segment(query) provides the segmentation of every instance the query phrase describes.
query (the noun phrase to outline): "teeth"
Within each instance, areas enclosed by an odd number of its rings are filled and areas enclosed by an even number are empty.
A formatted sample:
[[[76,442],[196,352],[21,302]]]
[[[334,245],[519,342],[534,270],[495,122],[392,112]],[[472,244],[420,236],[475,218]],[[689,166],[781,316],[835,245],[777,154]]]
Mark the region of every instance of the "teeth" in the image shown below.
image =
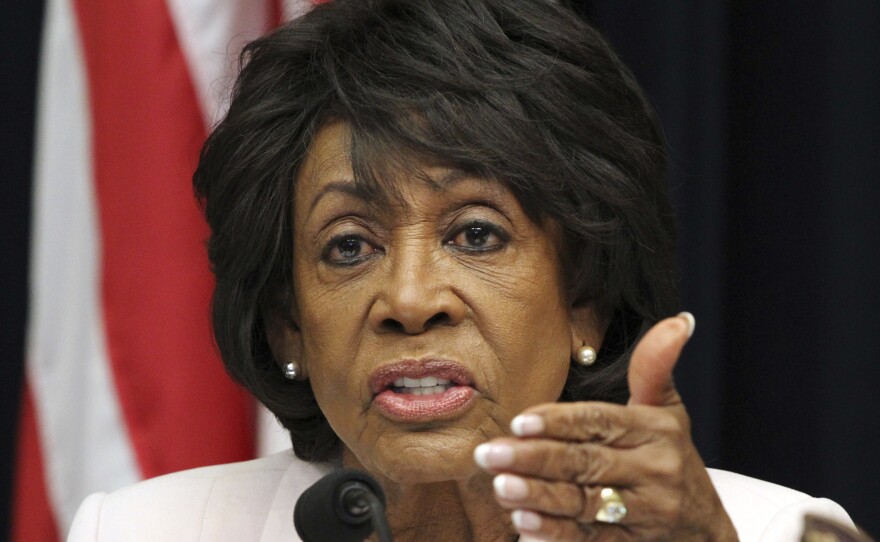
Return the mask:
[[[429,389],[439,387],[444,387],[450,385],[450,380],[429,376],[430,377],[418,378],[411,378],[407,377],[396,379],[393,383],[393,387],[402,388],[404,387],[418,389],[422,388]]]
[[[414,395],[429,395],[442,393],[452,386],[449,379],[439,378],[432,376],[422,378],[412,378],[406,377],[397,379],[393,382],[393,386],[402,392]]]

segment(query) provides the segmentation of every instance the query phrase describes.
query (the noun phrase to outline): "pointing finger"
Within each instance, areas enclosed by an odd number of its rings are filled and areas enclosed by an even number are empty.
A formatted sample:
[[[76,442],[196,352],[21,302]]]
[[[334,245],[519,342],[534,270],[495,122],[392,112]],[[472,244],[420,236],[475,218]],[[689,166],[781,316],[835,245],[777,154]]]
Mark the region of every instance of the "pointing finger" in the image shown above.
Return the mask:
[[[631,448],[642,445],[655,438],[657,434],[679,430],[678,421],[667,413],[650,408],[626,406],[599,402],[582,402],[578,403],[551,403],[539,405],[526,410],[511,421],[511,430],[514,435],[520,437],[540,437],[572,442],[591,442],[619,448]]]

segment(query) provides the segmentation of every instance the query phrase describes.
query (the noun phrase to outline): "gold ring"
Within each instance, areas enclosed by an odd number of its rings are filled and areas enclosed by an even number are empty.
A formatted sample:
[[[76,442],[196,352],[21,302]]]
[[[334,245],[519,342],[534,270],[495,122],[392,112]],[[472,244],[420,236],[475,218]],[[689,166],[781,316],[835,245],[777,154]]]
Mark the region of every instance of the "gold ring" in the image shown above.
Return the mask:
[[[598,522],[614,524],[620,523],[625,517],[627,513],[627,508],[620,493],[616,489],[609,487],[603,487],[600,492],[600,496],[602,503],[594,519]]]

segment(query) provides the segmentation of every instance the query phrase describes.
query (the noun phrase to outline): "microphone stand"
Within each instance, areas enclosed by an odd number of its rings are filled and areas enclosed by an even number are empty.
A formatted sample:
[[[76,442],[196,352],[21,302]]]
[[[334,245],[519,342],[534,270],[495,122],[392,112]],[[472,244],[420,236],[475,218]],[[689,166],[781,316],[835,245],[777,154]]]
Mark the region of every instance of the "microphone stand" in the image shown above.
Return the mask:
[[[370,517],[374,531],[378,534],[379,542],[394,542],[386,519],[384,505],[372,491],[365,491],[363,497],[366,500],[371,511]]]

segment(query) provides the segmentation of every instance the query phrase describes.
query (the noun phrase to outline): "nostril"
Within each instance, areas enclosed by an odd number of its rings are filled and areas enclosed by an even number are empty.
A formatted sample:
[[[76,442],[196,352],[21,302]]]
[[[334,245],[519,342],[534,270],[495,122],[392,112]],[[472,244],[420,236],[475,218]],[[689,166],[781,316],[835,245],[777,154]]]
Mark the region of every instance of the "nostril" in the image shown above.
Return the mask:
[[[431,327],[437,325],[445,325],[450,322],[450,318],[446,312],[439,312],[430,318],[426,323],[426,327]]]
[[[390,332],[413,333],[420,333],[439,325],[447,325],[452,321],[446,312],[440,312],[435,314],[421,325],[416,322],[412,322],[411,328],[397,319],[389,318],[384,319],[381,324],[381,328],[385,331]]]
[[[402,332],[404,331],[404,327],[402,323],[394,319],[390,318],[385,318],[387,319],[383,320],[381,325],[386,331]]]

